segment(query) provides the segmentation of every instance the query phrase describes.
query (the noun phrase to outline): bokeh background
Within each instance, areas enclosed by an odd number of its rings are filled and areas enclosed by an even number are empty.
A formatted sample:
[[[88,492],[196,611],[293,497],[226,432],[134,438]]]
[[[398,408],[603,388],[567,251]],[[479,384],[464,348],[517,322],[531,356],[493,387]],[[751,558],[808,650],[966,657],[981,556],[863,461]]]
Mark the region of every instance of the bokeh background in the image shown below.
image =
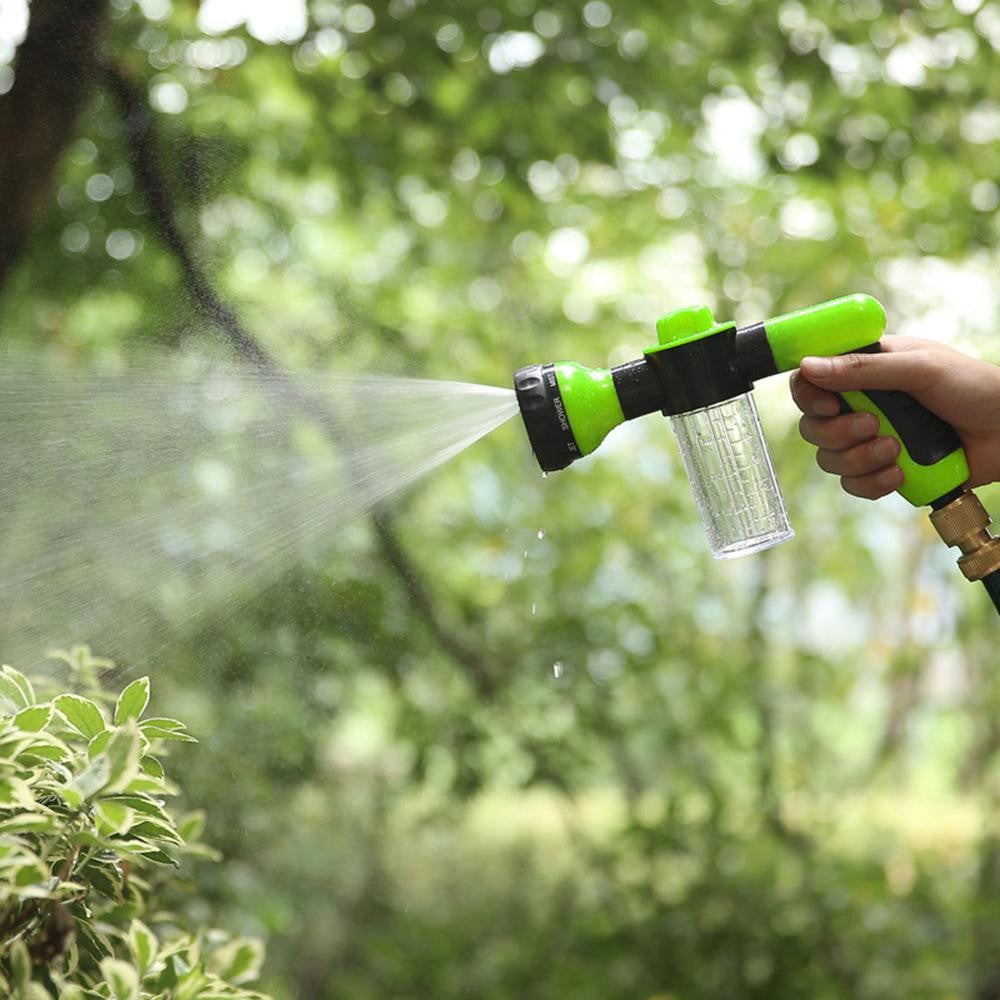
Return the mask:
[[[508,424],[378,515],[334,532],[309,561],[168,629],[168,642],[120,663],[126,674],[152,673],[158,707],[186,721],[203,742],[176,757],[185,799],[209,809],[207,836],[226,860],[184,870],[191,889],[176,901],[196,918],[267,939],[266,985],[278,998],[585,998],[1000,997],[1000,700],[993,609],[959,574],[922,516],[896,497],[873,506],[844,496],[801,441],[782,377],[756,393],[798,538],[764,555],[725,565],[711,561],[667,425],[652,418],[616,433],[595,457],[543,482],[519,426]],[[610,365],[638,356],[663,311],[697,302],[744,322],[856,290],[884,300],[895,332],[934,337],[999,362],[1000,5],[979,0],[752,1],[305,0],[0,0],[0,326],[4,350],[39,350],[79,366],[227,338],[236,322],[288,370],[401,373],[503,385],[521,364],[563,357]],[[115,656],[115,635],[78,636]]]

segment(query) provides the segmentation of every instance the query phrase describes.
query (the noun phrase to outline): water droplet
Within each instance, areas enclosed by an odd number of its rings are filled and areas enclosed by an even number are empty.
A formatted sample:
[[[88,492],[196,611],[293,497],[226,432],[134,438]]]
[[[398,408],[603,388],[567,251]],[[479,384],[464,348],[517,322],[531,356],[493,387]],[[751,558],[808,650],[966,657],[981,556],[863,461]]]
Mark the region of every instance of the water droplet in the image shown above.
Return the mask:
[[[527,559],[528,555],[528,551],[524,549],[523,554],[523,558],[526,559]]]
[[[547,479],[548,477],[548,472],[544,471],[542,471],[541,475],[543,479]]]
[[[543,529],[539,529],[537,533],[537,538],[540,540],[544,539],[545,535],[545,531]]]
[[[531,610],[530,612],[532,616],[536,615],[537,608],[537,604],[533,603],[531,606]]]
[[[554,679],[558,679],[562,677],[564,672],[564,665],[562,661],[555,661],[552,670]]]

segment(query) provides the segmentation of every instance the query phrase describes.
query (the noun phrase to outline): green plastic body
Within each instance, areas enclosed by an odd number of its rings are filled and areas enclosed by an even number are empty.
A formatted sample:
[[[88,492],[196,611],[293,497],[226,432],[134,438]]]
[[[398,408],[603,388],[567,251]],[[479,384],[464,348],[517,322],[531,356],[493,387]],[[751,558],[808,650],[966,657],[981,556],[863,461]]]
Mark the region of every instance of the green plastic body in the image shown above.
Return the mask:
[[[594,451],[613,428],[624,422],[624,416],[613,382],[611,371],[606,369],[591,369],[574,362],[555,362],[554,367],[567,418],[581,454],[586,455]]]
[[[886,314],[881,304],[871,296],[857,293],[764,321],[767,340],[778,372],[795,370],[805,356],[833,356],[860,350],[879,342],[886,327]],[[554,367],[566,414],[581,454],[592,453],[614,427],[625,421],[610,369],[590,369],[573,362],[557,362]],[[928,505],[966,483],[969,473],[965,453],[960,447],[931,465],[916,462],[907,446],[907,431],[900,432],[868,394],[848,391],[842,397],[851,410],[872,413],[879,419],[879,434],[895,437],[901,446],[897,461],[904,474],[904,482],[898,492],[914,506]],[[705,306],[673,313],[657,322],[659,342],[648,349],[647,354],[678,347],[731,328],[733,324],[719,324]]]
[[[878,342],[884,333],[887,317],[882,305],[873,297],[862,294],[854,294],[809,307],[765,321],[768,342],[773,353],[777,372],[796,370],[805,356],[833,356],[851,352]]]

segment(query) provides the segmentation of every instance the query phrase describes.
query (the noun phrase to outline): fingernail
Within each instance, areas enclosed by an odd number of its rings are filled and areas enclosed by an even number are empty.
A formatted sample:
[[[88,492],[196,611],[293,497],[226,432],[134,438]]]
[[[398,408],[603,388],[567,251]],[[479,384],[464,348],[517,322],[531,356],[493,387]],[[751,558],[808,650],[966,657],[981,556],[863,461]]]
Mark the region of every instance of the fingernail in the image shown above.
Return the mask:
[[[873,454],[877,460],[887,462],[896,458],[899,453],[899,444],[895,438],[891,437],[878,438],[873,446]]]
[[[832,374],[833,366],[832,360],[824,357],[807,357],[802,360],[800,368],[807,376],[819,378],[827,378]]]
[[[904,476],[901,468],[897,465],[893,465],[878,474],[878,479],[885,487],[895,489],[902,484]]]
[[[873,436],[877,433],[879,426],[878,420],[871,414],[866,413],[855,415],[851,421],[851,432],[857,441],[861,441]]]

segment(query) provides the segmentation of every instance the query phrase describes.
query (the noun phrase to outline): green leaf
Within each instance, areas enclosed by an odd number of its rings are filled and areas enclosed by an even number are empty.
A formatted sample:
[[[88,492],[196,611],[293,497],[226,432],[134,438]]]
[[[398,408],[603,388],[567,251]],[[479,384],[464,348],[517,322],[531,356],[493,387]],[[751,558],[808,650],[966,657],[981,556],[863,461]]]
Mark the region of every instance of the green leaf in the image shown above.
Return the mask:
[[[0,778],[0,807],[20,806],[24,810],[35,811],[37,804],[30,787],[24,780],[13,776]]]
[[[114,723],[120,726],[130,719],[138,719],[147,706],[149,699],[150,682],[147,675],[134,681],[123,690],[116,703],[114,714]]]
[[[177,720],[166,718],[151,718],[140,723],[140,727],[145,736],[150,739],[173,740],[187,742],[198,742],[196,738],[191,735],[183,723]]]
[[[131,793],[149,794],[156,796],[175,795],[179,793],[176,786],[167,780],[144,775],[140,775],[128,785],[125,791]]]
[[[122,875],[117,858],[111,863],[92,863],[86,867],[86,876],[92,888],[105,896],[110,900],[120,901],[123,884]]]
[[[206,822],[206,813],[202,810],[196,810],[183,815],[178,822],[178,831],[184,842],[198,840],[204,831]]]
[[[210,966],[221,978],[234,985],[238,985],[257,979],[264,956],[264,947],[258,939],[238,938],[216,950],[210,957]]]
[[[162,804],[157,800],[147,796],[138,794],[120,794],[111,800],[125,805],[139,813],[161,819],[167,819],[167,814]]]
[[[215,863],[219,862],[223,859],[223,855],[218,851],[202,843],[195,843],[193,844],[185,844],[184,853],[186,857],[194,857]]]
[[[0,870],[7,871],[15,871],[21,864],[36,862],[41,863],[36,854],[29,849],[23,838],[15,835],[7,834],[0,838]]]
[[[77,936],[81,943],[81,950],[93,958],[100,956],[107,957],[114,957],[114,946],[109,937],[90,922],[83,920],[77,920]]]
[[[140,764],[141,770],[144,774],[159,778],[165,778],[165,771],[161,763],[157,758],[149,754],[145,754],[142,758]]]
[[[144,820],[135,824],[130,830],[132,837],[141,837],[156,841],[162,841],[175,846],[183,846],[183,841],[172,826],[152,820]]]
[[[31,683],[27,677],[11,666],[5,665],[2,669],[2,674],[9,678],[20,690],[25,702],[25,707],[35,704],[35,694]]]
[[[135,821],[135,814],[133,810],[119,801],[109,798],[98,801],[95,806],[95,812],[109,833],[122,834],[127,833]]]
[[[22,751],[24,747],[30,745],[31,739],[22,731],[13,728],[11,719],[11,725],[0,732],[0,760],[14,758]]]
[[[44,738],[32,740],[19,750],[17,756],[18,761],[22,763],[27,759],[35,758],[53,761],[62,761],[70,756],[70,750],[66,745],[46,732]]]
[[[122,791],[130,785],[139,773],[140,735],[134,723],[130,722],[127,727],[113,731],[108,739],[106,748],[67,786],[60,789],[60,794],[71,805],[77,807],[100,793],[111,794]]]
[[[60,793],[68,804],[76,808],[105,788],[108,782],[110,773],[110,763],[107,756],[102,754],[74,778],[70,784],[60,789]]]
[[[106,958],[100,962],[100,969],[105,981],[110,988],[112,999],[117,1000],[139,1000],[139,976],[134,967],[123,961],[113,958]]]
[[[87,749],[88,759],[93,760],[106,749],[108,743],[111,737],[111,731],[106,729],[96,735],[90,742]]]
[[[141,855],[143,859],[155,862],[159,864],[168,865],[176,869],[180,867],[178,861],[169,855],[165,851],[158,849],[152,850],[145,850],[133,852]]]
[[[108,794],[123,791],[140,772],[139,766],[141,749],[140,734],[134,723],[130,721],[127,726],[114,732],[109,741],[104,753],[110,764],[109,778],[104,791]]]
[[[28,812],[21,812],[0,821],[0,833],[47,832],[54,830],[56,825],[53,817],[45,814]]]
[[[141,728],[153,727],[168,730],[182,730],[186,728],[184,723],[175,719],[163,717],[153,717],[143,721],[140,725]]]
[[[29,863],[19,868],[16,873],[13,881],[15,886],[22,887],[39,884],[49,879],[49,872],[42,866],[38,863]]]
[[[130,925],[127,937],[129,949],[139,971],[140,977],[144,975],[154,962],[158,949],[158,942],[156,937],[150,929],[138,919],[134,919]]]
[[[77,695],[65,694],[55,699],[55,706],[70,724],[74,728],[89,740],[106,728],[106,723],[98,706],[92,701]]]
[[[16,940],[10,948],[9,953],[9,963],[15,994],[26,994],[31,978],[31,960],[26,946],[23,940]]]
[[[34,703],[34,693],[30,683],[24,675],[10,666],[4,665],[0,670],[0,699],[8,705],[11,713],[15,712],[28,707]]]
[[[19,729],[26,732],[38,732],[45,729],[51,719],[53,709],[51,705],[41,705],[23,709],[14,716],[14,725]]]
[[[175,953],[167,957],[157,985],[160,990],[169,990],[168,995],[172,997],[176,996],[175,990],[192,972],[191,966],[181,954]]]

